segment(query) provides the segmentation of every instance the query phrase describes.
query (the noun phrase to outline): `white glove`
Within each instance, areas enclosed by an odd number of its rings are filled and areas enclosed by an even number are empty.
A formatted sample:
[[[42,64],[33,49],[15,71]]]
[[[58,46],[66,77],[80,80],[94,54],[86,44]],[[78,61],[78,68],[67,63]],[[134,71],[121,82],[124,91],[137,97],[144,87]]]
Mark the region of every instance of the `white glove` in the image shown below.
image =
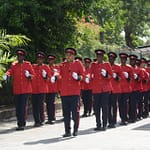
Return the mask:
[[[106,77],[107,71],[105,69],[101,69],[101,72],[102,76]]]
[[[72,76],[75,80],[78,80],[78,74],[75,72],[74,73],[73,71]]]
[[[53,75],[51,78],[51,83],[55,83],[56,79],[55,75],[54,77]]]
[[[91,76],[92,80],[94,78],[94,74],[92,74]]]
[[[25,70],[25,75],[27,78],[31,76],[28,70]]]
[[[47,73],[43,68],[42,73],[42,77],[45,78],[46,78],[47,74]]]
[[[128,72],[123,72],[124,75],[126,79],[130,77],[129,76]]]
[[[3,76],[3,80],[6,81],[8,77],[5,73]]]
[[[134,78],[135,80],[139,77],[138,76],[135,72],[134,74]]]
[[[58,76],[59,74],[59,73],[57,69],[53,69],[54,73],[54,76]]]
[[[114,79],[118,76],[117,75],[116,73],[113,73],[113,77]]]
[[[86,76],[85,81],[88,85],[90,81],[90,79],[91,78],[87,77]]]

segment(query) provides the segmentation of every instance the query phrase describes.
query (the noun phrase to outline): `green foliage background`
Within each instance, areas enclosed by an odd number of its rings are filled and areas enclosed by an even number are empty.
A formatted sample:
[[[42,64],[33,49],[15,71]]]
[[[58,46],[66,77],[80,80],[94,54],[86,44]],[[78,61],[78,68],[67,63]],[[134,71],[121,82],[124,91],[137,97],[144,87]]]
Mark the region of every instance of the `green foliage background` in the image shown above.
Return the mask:
[[[3,42],[4,45],[0,45],[1,68],[0,75],[4,72],[8,66],[4,67],[4,59],[7,65],[9,61],[14,60],[15,52],[16,49],[19,45],[20,38],[23,40],[28,41],[26,44],[20,45],[27,50],[28,54],[27,59],[34,63],[35,59],[35,54],[38,50],[43,51],[47,54],[53,53],[58,56],[57,62],[59,63],[64,57],[64,49],[67,47],[75,47],[78,51],[78,55],[83,57],[88,56],[92,58],[95,58],[94,51],[97,48],[104,48],[107,52],[111,50],[116,51],[120,50],[125,44],[132,49],[136,47],[144,44],[150,44],[150,40],[147,40],[147,43],[142,40],[142,37],[150,38],[150,4],[149,0],[88,0],[29,0],[31,1],[24,0],[0,0],[0,29],[5,29],[9,35],[19,35],[19,39],[15,40],[9,40],[9,46]],[[124,30],[125,37],[121,34]],[[5,41],[7,44],[8,35]],[[1,47],[5,45],[5,48]],[[2,43],[0,40],[0,44]]]

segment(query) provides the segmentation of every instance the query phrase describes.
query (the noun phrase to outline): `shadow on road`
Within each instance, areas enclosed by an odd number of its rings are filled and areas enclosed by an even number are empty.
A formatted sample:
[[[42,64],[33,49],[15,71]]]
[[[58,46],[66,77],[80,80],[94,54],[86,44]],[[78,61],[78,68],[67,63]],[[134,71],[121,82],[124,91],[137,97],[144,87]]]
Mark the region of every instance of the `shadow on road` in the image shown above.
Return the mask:
[[[11,133],[16,132],[15,128],[10,128],[12,129],[8,129],[0,131],[0,134],[7,134]]]
[[[53,138],[49,139],[39,140],[37,141],[25,142],[24,145],[29,145],[44,144],[49,144],[61,142],[68,140],[70,140],[76,138],[76,137],[72,136],[70,137],[65,138],[61,137]],[[86,130],[80,130],[77,137],[81,136],[81,135],[85,135],[94,133],[98,133],[94,131],[93,128],[90,128]]]
[[[46,139],[35,141],[29,142],[25,142],[24,145],[30,145],[43,144],[49,144],[61,142],[68,140],[70,140],[74,138],[75,137],[69,137],[65,138],[61,137],[57,137],[57,138]]]
[[[148,124],[147,124],[131,129],[134,130],[139,130],[150,131],[150,123]]]
[[[16,128],[14,127],[9,129],[5,129],[1,131],[0,130],[0,134],[7,134],[15,132],[24,132],[22,131],[16,131]],[[26,130],[32,129],[36,127],[33,127],[33,125],[28,125],[30,126],[26,126],[25,129]]]

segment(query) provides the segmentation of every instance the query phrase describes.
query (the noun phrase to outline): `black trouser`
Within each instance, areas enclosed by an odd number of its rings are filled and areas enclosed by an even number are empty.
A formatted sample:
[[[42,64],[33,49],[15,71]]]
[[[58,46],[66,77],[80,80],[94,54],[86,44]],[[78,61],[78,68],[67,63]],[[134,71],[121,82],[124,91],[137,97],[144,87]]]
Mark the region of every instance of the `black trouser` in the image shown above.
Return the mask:
[[[77,131],[78,130],[79,122],[79,110],[80,112],[79,107],[79,96],[75,95],[71,96],[62,96],[61,98],[62,102],[62,106],[64,118],[64,122],[65,130],[66,133],[70,133],[71,125],[70,127],[71,121],[71,116],[72,114],[72,118],[74,122],[74,131]]]
[[[29,94],[17,94],[19,95],[15,95],[14,99],[15,103],[16,113],[17,121],[17,125],[20,126],[25,126],[26,124],[27,110],[27,101]]]
[[[137,114],[137,118],[141,119],[142,116],[143,118],[143,93],[141,92],[139,92],[138,101],[137,105],[138,105],[137,109],[138,108]]]
[[[146,92],[142,92],[143,98],[143,117],[145,118],[149,116],[149,91],[144,91]]]
[[[56,119],[55,116],[55,102],[56,94],[58,93],[48,93],[50,94],[46,94],[46,104],[48,119],[48,121],[52,121]]]
[[[138,101],[139,93],[138,91],[134,91],[130,94],[129,103],[129,109],[128,113],[129,117],[129,120],[134,121],[136,121],[137,115],[137,105]]]
[[[82,90],[82,97],[84,108],[84,115],[88,114],[86,113],[91,114],[92,104],[92,90]]]
[[[112,93],[112,95],[111,93],[109,97],[108,108],[108,118],[109,124],[116,124],[117,120],[117,102],[120,96],[120,94],[116,93]]]
[[[109,96],[109,92],[105,92],[107,93],[103,93],[93,94],[94,102],[94,108],[96,120],[96,125],[98,128],[101,127],[101,108],[102,110],[102,115],[103,127],[106,127],[107,126],[108,112],[108,106]]]
[[[122,93],[119,99],[118,98],[119,110],[120,117],[122,122],[127,121],[128,121],[127,113],[128,109],[128,102],[130,94],[131,93]]]
[[[44,122],[45,118],[44,113],[44,100],[45,94],[41,93],[43,94],[32,94],[32,105],[33,115],[35,123],[35,124],[39,124],[43,122]]]

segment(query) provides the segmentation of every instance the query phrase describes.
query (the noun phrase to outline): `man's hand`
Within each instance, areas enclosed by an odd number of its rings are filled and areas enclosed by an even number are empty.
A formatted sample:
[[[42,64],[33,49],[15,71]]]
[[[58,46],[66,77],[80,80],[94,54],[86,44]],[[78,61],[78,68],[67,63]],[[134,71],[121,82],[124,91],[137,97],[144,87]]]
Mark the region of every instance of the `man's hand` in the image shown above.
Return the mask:
[[[56,76],[52,76],[51,79],[51,83],[55,83],[57,79],[57,77]]]
[[[42,76],[43,78],[47,78],[47,73],[43,68],[42,72]]]
[[[3,78],[4,82],[5,81],[9,78],[8,77],[5,73],[2,78]]]
[[[85,81],[88,85],[90,81],[90,80],[89,76],[88,75],[85,77]]]
[[[101,74],[103,77],[107,77],[108,75],[106,70],[105,69],[101,69]]]

